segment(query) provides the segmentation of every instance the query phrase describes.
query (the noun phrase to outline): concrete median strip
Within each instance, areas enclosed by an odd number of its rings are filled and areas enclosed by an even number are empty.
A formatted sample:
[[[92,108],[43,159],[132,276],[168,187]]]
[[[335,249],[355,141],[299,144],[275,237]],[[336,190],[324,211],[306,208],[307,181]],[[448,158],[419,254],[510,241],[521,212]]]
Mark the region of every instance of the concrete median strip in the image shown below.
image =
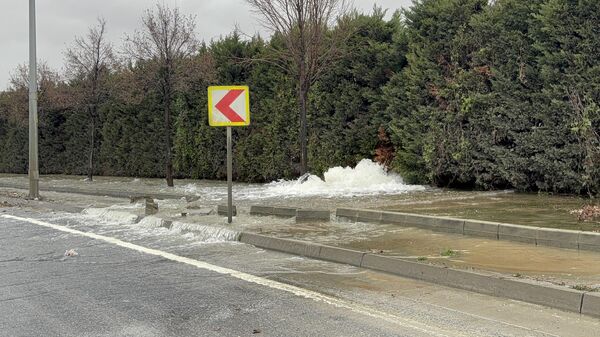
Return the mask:
[[[384,223],[389,223],[402,224],[407,223],[407,221],[408,215],[403,213],[391,212],[381,212],[382,214],[381,222]]]
[[[359,210],[356,217],[356,221],[361,222],[380,222],[382,219],[382,212],[366,210]]]
[[[509,224],[500,224],[498,234],[499,240],[503,240],[534,244],[534,246],[537,242],[537,228],[535,227],[526,226]]]
[[[295,217],[297,221],[305,221],[322,220],[329,221],[331,216],[329,209],[300,209],[288,207],[263,206],[261,205],[252,205],[250,209],[250,215],[260,215],[271,216],[284,217],[288,218]]]
[[[438,231],[450,233],[463,234],[464,230],[464,220],[459,219],[447,218],[440,218],[442,217],[433,219],[433,224],[436,231]]]
[[[296,220],[299,221],[303,221],[322,220],[329,221],[330,219],[330,211],[325,209],[298,209],[296,213]]]
[[[366,254],[362,252],[346,249],[328,246],[321,246],[319,254],[319,259],[340,263],[342,263],[358,267],[360,267],[362,263],[363,259]]]
[[[358,213],[358,210],[353,209],[337,208],[335,213],[336,217],[347,219],[352,221],[356,221]]]
[[[296,208],[286,207],[262,206],[263,205],[253,205],[250,209],[250,215],[258,215],[273,216],[290,218],[296,216],[297,210]]]
[[[589,250],[600,251],[600,233],[588,232],[581,232],[579,233],[578,242],[578,246],[580,250]]]
[[[490,238],[498,240],[499,225],[498,223],[482,221],[476,221],[464,220],[463,235],[469,235],[473,236]]]
[[[582,304],[581,313],[587,315],[595,316],[596,317],[600,317],[600,293],[590,292],[584,293]]]
[[[600,233],[558,229],[519,225],[494,222],[453,218],[449,217],[433,216],[387,211],[344,208],[338,208],[335,213],[338,218],[362,222],[395,224],[426,229],[434,231],[489,238],[499,240],[513,241],[532,244],[562,248],[583,250],[600,251]]]
[[[218,205],[217,208],[217,214],[223,216],[227,216],[228,214],[228,206],[226,205]],[[237,216],[237,208],[234,204],[232,207],[232,214],[233,216]]]
[[[315,244],[299,241],[272,237],[244,232],[240,236],[240,241],[258,247],[302,256],[314,258],[319,258],[320,250],[321,246]]]
[[[245,232],[240,235],[240,241],[261,248],[339,263],[342,263],[433,283],[460,289],[542,305],[553,308],[600,317],[600,294],[594,293],[587,293],[569,288],[525,280],[504,278],[496,274],[487,274],[449,268],[404,260],[398,258],[368,253],[341,248],[282,238],[278,238]]]
[[[273,207],[269,206],[252,205],[250,209],[250,214],[253,215],[272,215],[273,213]]]
[[[557,229],[541,229],[541,228],[537,230],[537,234],[536,243],[539,245],[559,247],[560,248],[578,249],[580,245],[578,245],[580,233],[576,231],[565,230]]]

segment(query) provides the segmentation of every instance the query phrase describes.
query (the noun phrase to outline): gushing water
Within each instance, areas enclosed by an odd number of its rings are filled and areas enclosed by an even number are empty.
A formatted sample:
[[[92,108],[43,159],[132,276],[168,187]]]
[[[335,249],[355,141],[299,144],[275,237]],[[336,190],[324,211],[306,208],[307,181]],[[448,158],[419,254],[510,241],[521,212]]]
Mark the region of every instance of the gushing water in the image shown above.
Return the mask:
[[[355,168],[347,167],[337,167],[331,168],[324,173],[324,180],[314,175],[310,175],[301,179],[290,181],[282,180],[267,184],[264,193],[269,196],[277,196],[275,195],[294,197],[319,196],[334,197],[346,197],[385,194],[399,194],[414,191],[421,191],[425,189],[423,186],[405,184],[402,178],[396,174],[386,172],[383,166],[368,159],[362,159]]]
[[[178,222],[172,222],[171,230],[177,231],[185,233],[192,233],[197,240],[208,243],[212,243],[234,241],[238,241],[240,234],[239,232],[225,228],[218,227],[214,226],[210,226]]]
[[[241,185],[235,186],[235,195],[237,200],[253,200],[275,198],[313,197],[315,196],[328,198],[361,196],[390,195],[402,194],[414,191],[423,191],[426,187],[419,185],[411,185],[404,183],[403,179],[397,174],[386,172],[383,166],[368,159],[363,159],[354,167],[337,167],[331,168],[324,173],[324,180],[315,175],[305,175],[296,180],[281,180],[262,185]],[[210,201],[222,201],[226,196],[226,189],[220,186],[204,187],[191,183],[177,188],[180,192],[201,196]]]
[[[131,224],[136,223],[139,219],[138,215],[124,209],[117,209],[111,207],[107,208],[90,208],[84,209],[82,213],[89,218],[97,219],[106,222],[120,224]]]

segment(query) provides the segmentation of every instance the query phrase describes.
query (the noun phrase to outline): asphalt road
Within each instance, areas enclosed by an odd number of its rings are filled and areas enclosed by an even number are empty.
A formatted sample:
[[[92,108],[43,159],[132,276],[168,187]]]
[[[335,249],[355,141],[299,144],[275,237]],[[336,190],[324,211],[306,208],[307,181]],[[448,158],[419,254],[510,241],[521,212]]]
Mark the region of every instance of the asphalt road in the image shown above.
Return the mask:
[[[592,336],[600,328],[598,320],[532,305],[455,290],[342,265],[310,260],[262,250],[238,243],[195,243],[193,236],[159,230],[136,229],[62,215],[58,216],[20,210],[5,209],[0,215],[0,336],[402,336]],[[65,250],[75,249],[77,256],[65,256]],[[8,213],[20,218],[4,217]]]
[[[1,334],[5,336],[246,336],[259,334],[273,336],[362,336],[369,335],[398,336],[399,330],[390,323],[374,321],[367,317],[266,287],[253,284],[217,273],[90,239],[67,234],[22,222],[3,219],[0,252],[2,267],[0,310]],[[67,247],[77,247],[78,257],[65,257],[64,253]],[[400,335],[409,336],[424,335],[417,331],[407,329]]]

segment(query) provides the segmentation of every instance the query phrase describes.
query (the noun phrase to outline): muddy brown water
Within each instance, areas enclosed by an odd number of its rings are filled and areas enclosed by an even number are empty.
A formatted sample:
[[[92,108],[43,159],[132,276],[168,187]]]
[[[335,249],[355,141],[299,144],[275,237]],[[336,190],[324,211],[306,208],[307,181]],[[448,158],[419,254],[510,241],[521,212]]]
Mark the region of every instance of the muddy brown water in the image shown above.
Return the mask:
[[[295,195],[273,194],[268,184],[251,184],[235,183],[234,188],[234,203],[241,207],[256,204],[308,208],[326,208],[332,210],[339,207],[371,208],[423,214],[449,216],[543,227],[558,228],[591,231],[600,231],[600,219],[584,222],[578,221],[577,214],[570,214],[588,204],[598,204],[598,201],[574,196],[563,196],[539,194],[513,193],[509,191],[486,192],[474,191],[460,191],[444,189],[430,188],[393,194],[355,195],[313,195],[309,196]],[[40,186],[48,188],[57,187],[69,187],[85,190],[104,191],[121,190],[150,194],[154,192],[179,194],[199,198],[199,202],[209,206],[226,203],[226,183],[221,181],[194,180],[186,179],[176,180],[174,189],[166,187],[163,179],[121,177],[95,177],[93,182],[86,182],[84,176],[46,175],[41,177]],[[26,188],[28,181],[26,175],[0,174],[0,183],[18,184]]]
[[[520,277],[524,277],[572,286],[585,286],[600,289],[600,253],[539,246],[515,242],[492,240],[445,233],[437,233],[422,229],[401,227],[394,225],[335,222],[330,224],[322,223],[282,224],[275,226],[263,226],[258,227],[249,224],[242,226],[244,230],[259,232],[264,234],[309,241],[367,252],[398,257],[406,259],[461,269],[489,271]]]
[[[588,221],[579,221],[575,211],[588,204],[598,204],[597,201],[575,196],[561,196],[542,194],[518,193],[506,193],[494,195],[475,195],[469,198],[455,199],[449,198],[420,201],[408,201],[394,205],[387,205],[379,208],[387,210],[433,215],[448,216],[469,219],[474,219],[543,227],[590,231],[600,231],[600,219]]]

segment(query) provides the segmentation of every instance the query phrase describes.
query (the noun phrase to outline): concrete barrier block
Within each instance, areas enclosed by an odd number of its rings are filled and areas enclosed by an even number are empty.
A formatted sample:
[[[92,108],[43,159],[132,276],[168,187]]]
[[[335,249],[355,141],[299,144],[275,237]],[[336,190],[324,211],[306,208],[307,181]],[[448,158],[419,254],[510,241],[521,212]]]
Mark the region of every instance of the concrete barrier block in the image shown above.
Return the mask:
[[[581,313],[587,315],[598,317],[600,317],[600,293],[594,292],[588,292],[583,295],[583,301],[581,309]]]
[[[545,228],[539,228],[537,231],[537,236],[536,241],[538,245],[550,246],[563,248],[578,249],[579,231],[566,230]]]
[[[413,278],[434,283],[481,293],[533,303],[575,312],[579,312],[583,293],[569,288],[550,285],[542,285],[527,281],[503,279],[495,276],[460,270],[450,269],[437,266],[416,263],[379,255],[367,254],[363,257],[362,267],[386,272],[405,277]],[[592,300],[589,307],[594,311]]]
[[[537,228],[533,227],[517,225],[509,224],[499,224],[499,228],[498,235],[499,240],[505,240],[536,244],[537,232]]]
[[[217,214],[223,216],[227,216],[228,214],[228,209],[227,205],[218,205],[217,210]],[[233,210],[232,209],[233,216],[237,216],[237,209],[235,205],[232,206]]]
[[[185,211],[186,215],[191,216],[205,216],[210,215],[212,214],[214,210],[211,208],[198,208],[200,209],[196,209],[188,210],[186,213]]]
[[[277,238],[256,234],[243,232],[240,236],[240,241],[244,243],[253,245],[262,248],[272,250],[308,257],[319,258],[321,246],[315,244],[299,241],[289,239]]]
[[[298,209],[296,213],[296,220],[304,221],[305,220],[330,220],[330,212],[329,210],[319,209]]]
[[[336,217],[341,218],[352,221],[356,221],[358,210],[354,209],[338,208],[337,208],[335,213]]]
[[[250,209],[250,214],[253,215],[273,215],[273,207],[268,206],[252,205]]]
[[[411,226],[428,229],[432,230],[435,226],[435,224],[436,218],[431,216],[418,215],[412,214],[406,214],[405,218],[406,222],[406,225]]]
[[[467,271],[449,269],[446,277],[447,285],[471,291],[533,303],[566,310],[578,313],[583,293],[569,288],[536,283],[535,281],[506,279],[494,275],[490,275]]]
[[[492,295],[496,293],[497,283],[496,284],[497,279],[493,278],[492,276],[480,273],[462,270],[451,269],[447,269],[446,277],[442,282],[442,284],[453,287],[485,294],[490,294]]]
[[[446,279],[447,268],[407,261],[391,257],[371,254],[365,254],[362,261],[361,267],[382,271],[400,276],[438,283]]]
[[[354,266],[360,267],[363,257],[365,253],[357,251],[334,247],[326,246],[321,246],[319,257],[321,259],[334,262],[348,264]]]
[[[400,224],[405,224],[406,222],[407,215],[405,213],[395,212],[381,212],[382,215],[381,222],[385,223]]]
[[[499,280],[492,282],[496,285],[495,296],[510,298],[517,300],[546,306],[574,312],[579,312],[580,310],[583,293],[579,291],[565,287],[550,285],[543,285],[532,283],[535,281],[498,279]]]
[[[172,227],[172,223],[174,223],[170,220],[162,220],[160,223],[160,227],[163,227],[169,229]]]
[[[443,232],[450,233],[463,234],[464,220],[451,218],[438,218],[433,218],[433,230]]]
[[[465,220],[464,224],[463,233],[465,235],[469,235],[481,237],[485,237],[494,239],[498,240],[498,235],[499,225],[498,223],[482,221],[475,221]]]
[[[272,213],[274,216],[290,218],[296,216],[297,210],[296,208],[280,207],[273,207],[273,213]]]
[[[406,277],[496,296],[543,305],[554,308],[600,317],[600,294],[594,293],[586,293],[565,287],[543,284],[530,280],[505,279],[496,275],[479,273],[469,271],[450,269],[442,267],[408,261],[392,257],[365,253],[334,247],[322,246],[310,243],[288,239],[276,238],[250,233],[241,233],[239,241],[263,248],[298,255],[354,265]]]
[[[368,210],[359,210],[357,213],[357,219],[356,221],[360,222],[377,223],[381,222],[382,215],[382,211]]]
[[[579,249],[582,250],[600,251],[600,233],[588,232],[580,232],[579,234],[578,243]]]

